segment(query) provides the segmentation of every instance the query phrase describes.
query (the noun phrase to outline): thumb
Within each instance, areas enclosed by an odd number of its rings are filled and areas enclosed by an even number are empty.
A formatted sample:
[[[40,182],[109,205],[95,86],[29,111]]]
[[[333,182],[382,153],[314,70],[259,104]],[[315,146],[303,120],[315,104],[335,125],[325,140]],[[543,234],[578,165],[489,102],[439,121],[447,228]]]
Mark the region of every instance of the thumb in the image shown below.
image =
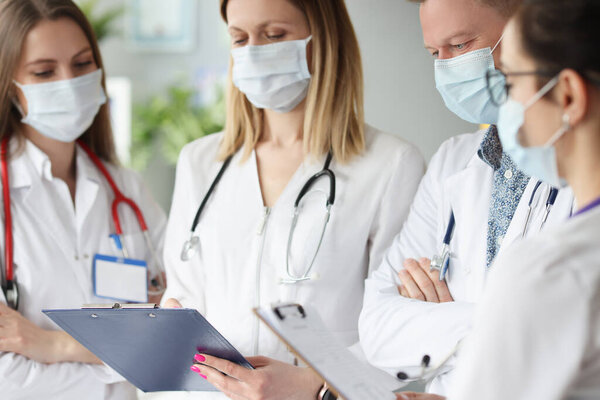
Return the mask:
[[[182,308],[182,306],[180,302],[176,299],[172,298],[168,298],[164,303],[163,308]]]

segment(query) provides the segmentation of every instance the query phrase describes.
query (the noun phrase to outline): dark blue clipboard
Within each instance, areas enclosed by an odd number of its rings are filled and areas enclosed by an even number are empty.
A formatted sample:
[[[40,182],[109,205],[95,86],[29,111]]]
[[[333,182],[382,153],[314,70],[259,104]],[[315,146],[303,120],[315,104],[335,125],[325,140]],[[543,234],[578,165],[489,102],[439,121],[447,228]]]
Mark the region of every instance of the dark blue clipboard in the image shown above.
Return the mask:
[[[251,365],[198,311],[189,309],[131,308],[86,308],[67,310],[42,310],[48,317],[89,350],[138,388],[145,392],[168,391],[217,391],[211,384],[189,369],[194,362],[193,355],[199,352],[226,359],[251,369]]]

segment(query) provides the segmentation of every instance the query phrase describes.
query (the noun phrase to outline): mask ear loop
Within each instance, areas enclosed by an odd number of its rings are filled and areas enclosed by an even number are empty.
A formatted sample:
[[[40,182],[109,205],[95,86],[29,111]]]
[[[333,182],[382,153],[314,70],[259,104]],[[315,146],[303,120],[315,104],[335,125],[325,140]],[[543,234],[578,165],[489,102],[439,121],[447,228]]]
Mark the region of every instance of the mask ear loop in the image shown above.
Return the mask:
[[[530,107],[544,96],[552,89],[556,86],[559,80],[559,76],[557,75],[545,85],[529,100],[525,106],[525,109],[528,109]]]
[[[560,129],[552,136],[546,144],[545,147],[549,147],[554,145],[564,134],[570,130],[571,130],[570,117],[569,115],[565,113],[562,118],[562,125]]]
[[[494,52],[501,42],[504,36],[504,31],[503,33],[496,44],[495,45],[492,49],[491,52],[492,55]]]

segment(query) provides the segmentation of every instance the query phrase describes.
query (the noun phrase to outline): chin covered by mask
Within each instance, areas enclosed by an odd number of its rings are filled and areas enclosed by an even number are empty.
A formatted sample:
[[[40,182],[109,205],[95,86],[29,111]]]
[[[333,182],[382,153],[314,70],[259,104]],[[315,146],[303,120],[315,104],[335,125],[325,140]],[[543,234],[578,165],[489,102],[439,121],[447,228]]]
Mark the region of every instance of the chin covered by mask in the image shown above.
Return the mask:
[[[519,131],[524,123],[525,111],[552,89],[558,83],[558,78],[555,78],[545,86],[525,105],[509,98],[506,103],[501,106],[499,115],[498,130],[503,149],[511,158],[521,171],[554,187],[561,188],[567,185],[566,181],[559,176],[556,153],[554,145],[564,134],[570,130],[570,124],[568,115],[563,115],[563,121],[562,125],[543,146],[524,147],[519,140]]]
[[[256,46],[246,46],[232,49],[233,65],[233,83],[255,107],[262,109],[269,109],[282,113],[290,112],[304,100],[307,94],[311,78],[307,61],[306,48],[312,37],[302,40],[284,41],[271,44]]]
[[[52,139],[64,142],[72,142],[79,138],[92,124],[100,108],[107,101],[102,85],[103,70],[99,69],[93,72],[73,79],[34,84],[23,85],[17,82],[13,82],[21,89],[27,102],[27,116],[15,100],[15,104],[23,116],[22,123],[29,125],[41,134]]]
[[[492,101],[487,87],[486,78],[487,71],[495,69],[493,53],[502,39],[501,37],[494,49],[486,48],[469,52],[451,59],[435,60],[435,76],[436,86],[448,109],[465,121],[476,124],[496,124],[498,120],[499,108]],[[503,90],[504,80],[495,81],[492,90]]]

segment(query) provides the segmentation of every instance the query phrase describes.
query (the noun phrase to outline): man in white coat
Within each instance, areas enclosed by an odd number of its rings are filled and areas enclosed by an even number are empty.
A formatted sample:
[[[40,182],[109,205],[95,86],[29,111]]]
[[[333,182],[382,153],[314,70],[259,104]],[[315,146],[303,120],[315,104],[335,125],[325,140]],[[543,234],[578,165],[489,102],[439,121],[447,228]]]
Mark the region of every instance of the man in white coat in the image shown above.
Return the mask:
[[[572,192],[567,188],[558,192],[517,170],[511,159],[503,153],[495,125],[499,109],[492,101],[487,89],[486,72],[498,65],[502,31],[510,16],[522,0],[410,0],[420,3],[420,16],[425,46],[435,58],[436,85],[448,108],[462,118],[475,124],[493,124],[487,129],[454,137],[445,142],[431,160],[428,171],[420,185],[406,223],[379,267],[366,282],[364,304],[359,323],[360,340],[368,360],[374,365],[393,374],[403,371],[412,377],[418,370],[424,355],[429,355],[433,366],[455,352],[456,345],[469,333],[474,307],[483,293],[487,274],[497,254],[525,236],[536,234],[545,226],[559,224],[570,215],[573,204]],[[442,253],[445,233],[449,233],[449,270],[441,282],[439,270],[430,270],[430,257]],[[452,376],[453,357],[427,388],[430,393],[444,394]],[[497,90],[504,90],[505,81],[498,81],[492,86]],[[455,220],[454,229],[448,229],[452,214]]]

